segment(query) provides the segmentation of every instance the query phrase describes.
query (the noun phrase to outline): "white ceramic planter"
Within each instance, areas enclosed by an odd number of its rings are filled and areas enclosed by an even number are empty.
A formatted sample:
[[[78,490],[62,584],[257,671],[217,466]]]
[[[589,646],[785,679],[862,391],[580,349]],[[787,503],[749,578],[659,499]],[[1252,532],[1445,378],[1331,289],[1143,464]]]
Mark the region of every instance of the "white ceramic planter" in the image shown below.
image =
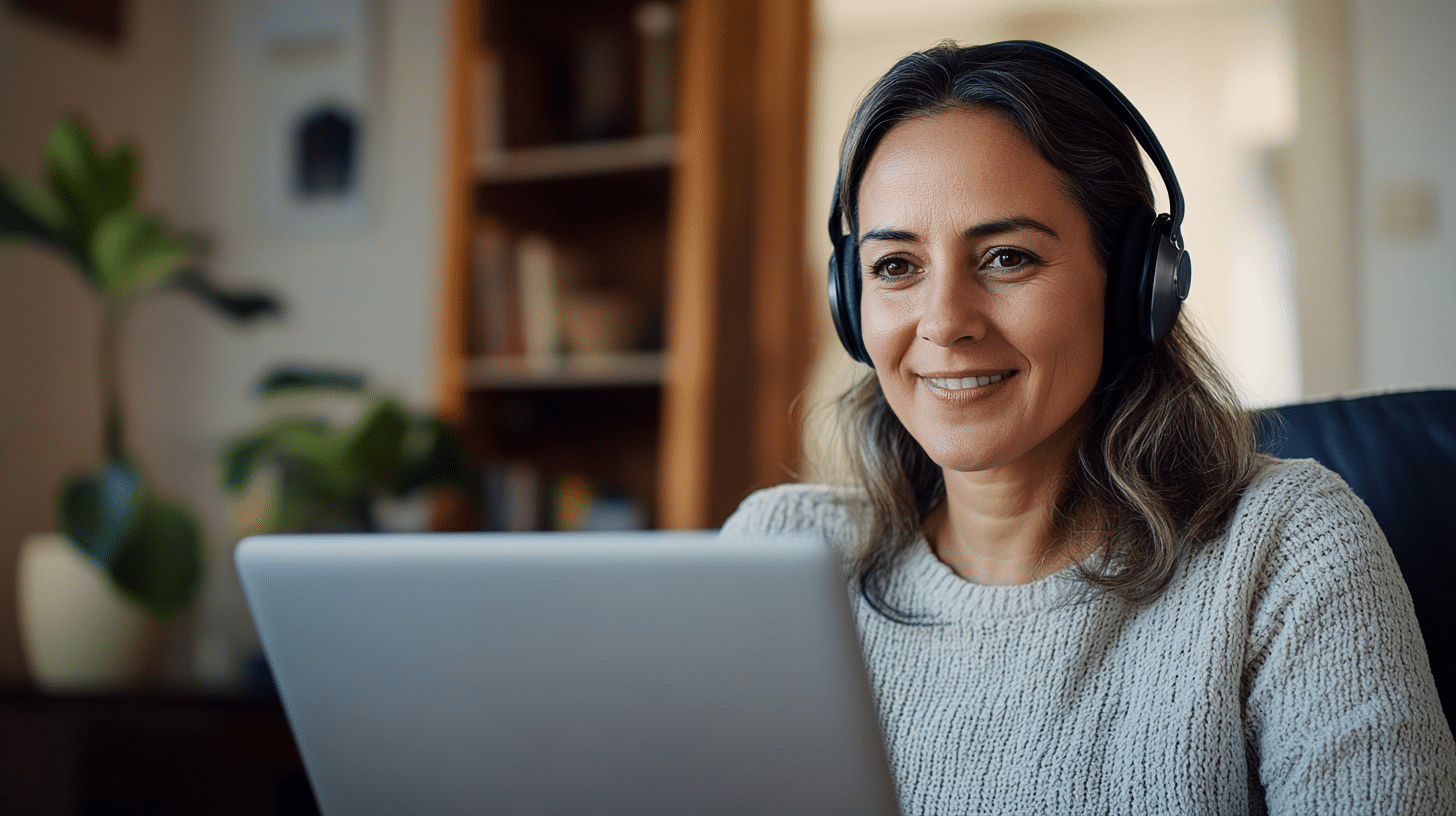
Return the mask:
[[[153,678],[160,659],[164,633],[161,623],[122,597],[96,563],[86,557],[61,533],[31,535],[22,545],[18,566],[18,596],[20,632],[30,678],[41,689],[57,692],[102,691],[135,688]]]

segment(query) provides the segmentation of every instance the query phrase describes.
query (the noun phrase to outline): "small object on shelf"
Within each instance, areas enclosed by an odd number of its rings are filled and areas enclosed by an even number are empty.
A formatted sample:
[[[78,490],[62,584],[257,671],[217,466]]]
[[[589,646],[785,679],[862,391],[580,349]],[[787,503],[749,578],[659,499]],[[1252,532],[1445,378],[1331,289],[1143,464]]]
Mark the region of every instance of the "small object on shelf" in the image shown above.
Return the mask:
[[[543,476],[533,463],[521,461],[495,463],[485,469],[483,483],[484,529],[488,531],[509,532],[524,532],[542,529],[545,518]]]
[[[639,4],[634,14],[634,21],[639,35],[641,52],[640,131],[645,135],[669,133],[675,128],[676,104],[678,33],[678,14],[672,4],[658,0]]]
[[[643,529],[647,525],[646,514],[635,500],[625,495],[612,493],[584,478],[577,476],[566,476],[556,480],[552,517],[552,529],[563,531],[613,531]]]
[[[572,53],[573,74],[569,137],[574,141],[591,141],[620,138],[628,136],[630,119],[629,84],[627,79],[629,46],[625,27],[602,26],[589,29],[579,35]]]
[[[610,290],[580,288],[567,290],[561,293],[560,314],[562,340],[567,353],[590,355],[625,353],[640,347],[647,332],[648,317],[628,293]]]
[[[505,139],[502,124],[501,106],[503,97],[500,59],[493,53],[477,54],[471,66],[470,87],[472,108],[471,127],[474,151],[477,155],[494,153],[504,149]]]

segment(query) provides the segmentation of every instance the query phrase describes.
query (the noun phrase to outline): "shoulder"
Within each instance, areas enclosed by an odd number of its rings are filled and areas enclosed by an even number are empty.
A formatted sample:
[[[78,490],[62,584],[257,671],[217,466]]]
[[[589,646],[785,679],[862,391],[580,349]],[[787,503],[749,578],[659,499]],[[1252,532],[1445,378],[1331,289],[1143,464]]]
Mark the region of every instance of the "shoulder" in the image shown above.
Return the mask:
[[[1268,657],[1280,639],[1294,636],[1292,642],[1339,651],[1345,646],[1329,640],[1336,628],[1330,616],[1338,614],[1344,623],[1386,627],[1404,651],[1422,648],[1410,597],[1399,566],[1380,528],[1364,502],[1354,494],[1339,475],[1312,460],[1271,461],[1251,483],[1231,520],[1224,548],[1214,557],[1224,575],[1243,587],[1241,603],[1249,612],[1250,657],[1256,665]]]
[[[1291,502],[1346,505],[1352,501],[1363,505],[1339,475],[1313,459],[1286,460],[1270,458],[1252,480],[1240,503],[1240,512],[1252,507],[1269,506],[1269,510],[1288,506]]]
[[[724,524],[722,531],[724,535],[766,535],[788,533],[808,533],[819,534],[839,546],[844,547],[855,538],[856,518],[859,513],[868,511],[868,501],[863,492],[853,488],[821,484],[792,483],[760,490],[748,496]]]
[[[1287,592],[1312,582],[1321,583],[1362,575],[1391,583],[1400,582],[1400,574],[1382,532],[1364,502],[1354,494],[1339,475],[1312,460],[1271,460],[1253,479],[1238,504],[1229,522],[1225,558],[1234,558],[1262,588],[1282,584]]]
[[[1314,460],[1270,460],[1251,482],[1235,509],[1229,528],[1231,543],[1249,545],[1259,541],[1289,556],[1301,551],[1308,558],[1348,557],[1358,551],[1388,556],[1384,537],[1365,503],[1357,497],[1340,476]]]

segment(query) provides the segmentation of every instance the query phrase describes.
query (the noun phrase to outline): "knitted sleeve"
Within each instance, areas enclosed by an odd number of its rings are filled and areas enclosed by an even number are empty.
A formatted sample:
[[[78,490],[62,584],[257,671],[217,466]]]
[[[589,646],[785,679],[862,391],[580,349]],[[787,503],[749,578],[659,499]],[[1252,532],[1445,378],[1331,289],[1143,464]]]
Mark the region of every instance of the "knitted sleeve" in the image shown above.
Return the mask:
[[[1456,749],[1437,696],[1410,597],[1390,549],[1365,505],[1333,473],[1313,467],[1285,471],[1283,488],[1265,493],[1266,502],[1240,511],[1257,517],[1261,534],[1278,543],[1265,549],[1251,588],[1252,618],[1245,668],[1247,738],[1258,755],[1259,776],[1271,814],[1349,813],[1456,814]]]

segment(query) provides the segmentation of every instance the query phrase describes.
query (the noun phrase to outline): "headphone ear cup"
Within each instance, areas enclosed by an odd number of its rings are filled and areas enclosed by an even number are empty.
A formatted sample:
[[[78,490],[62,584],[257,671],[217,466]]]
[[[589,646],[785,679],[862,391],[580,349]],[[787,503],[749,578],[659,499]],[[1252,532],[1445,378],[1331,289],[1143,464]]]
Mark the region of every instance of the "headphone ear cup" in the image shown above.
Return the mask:
[[[1144,328],[1145,336],[1150,345],[1156,345],[1164,339],[1174,324],[1188,293],[1191,280],[1191,266],[1188,254],[1177,245],[1173,238],[1171,216],[1160,214],[1152,225],[1145,254],[1139,301],[1143,305],[1139,325]]]
[[[842,345],[854,360],[871,365],[869,356],[863,342],[860,316],[861,282],[857,250],[853,236],[844,234],[840,239],[837,249],[830,257],[828,272],[828,292],[830,311],[836,331]]]
[[[1190,257],[1173,241],[1171,216],[1157,214],[1148,206],[1140,205],[1124,223],[1121,240],[1109,259],[1104,342],[1104,372],[1110,372],[1124,362],[1162,342],[1176,321],[1191,281]]]

